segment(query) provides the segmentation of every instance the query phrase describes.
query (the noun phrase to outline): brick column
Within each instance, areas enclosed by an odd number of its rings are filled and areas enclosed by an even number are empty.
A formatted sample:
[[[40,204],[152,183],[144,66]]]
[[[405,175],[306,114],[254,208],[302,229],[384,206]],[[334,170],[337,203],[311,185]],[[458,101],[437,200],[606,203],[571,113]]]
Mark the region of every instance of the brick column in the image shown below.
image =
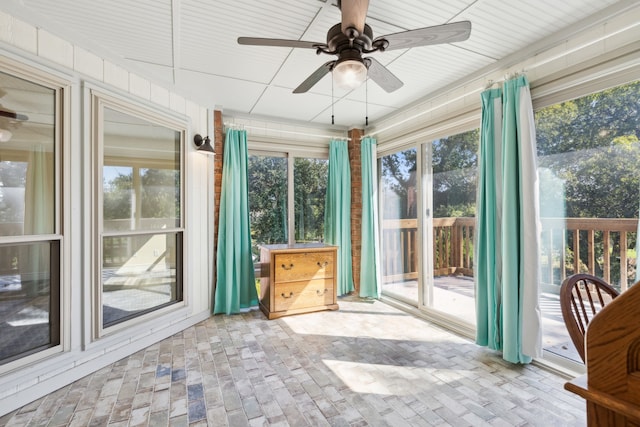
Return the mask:
[[[361,237],[362,217],[362,183],[361,160],[361,139],[365,132],[360,129],[351,129],[349,133],[350,140],[348,144],[349,157],[351,176],[351,234],[353,281],[356,295],[359,294],[360,284]]]
[[[214,220],[213,265],[213,281],[215,286],[217,274],[216,266],[218,231],[220,206],[220,202],[222,175],[223,162],[224,144],[224,125],[221,111],[215,110],[213,114],[214,124],[213,144],[215,153],[214,162]]]

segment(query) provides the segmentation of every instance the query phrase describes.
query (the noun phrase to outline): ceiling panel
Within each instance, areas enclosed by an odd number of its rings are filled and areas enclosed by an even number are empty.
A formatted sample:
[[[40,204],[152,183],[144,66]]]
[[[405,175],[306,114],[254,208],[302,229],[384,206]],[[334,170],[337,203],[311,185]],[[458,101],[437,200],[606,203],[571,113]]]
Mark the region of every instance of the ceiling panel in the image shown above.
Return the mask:
[[[51,20],[57,26],[78,36],[78,44],[82,45],[83,39],[104,47],[106,51],[127,59],[165,65],[172,65],[172,25],[171,0],[138,0],[134,2],[127,0],[93,1],[89,0],[66,0],[58,1],[36,0],[20,0],[24,5]]]
[[[470,20],[473,26],[471,38],[465,43],[465,47],[485,56],[497,59],[504,57],[555,33],[565,27],[587,17],[606,6],[616,3],[616,0],[591,0],[563,2],[557,2],[565,4],[557,7],[549,2],[542,4],[538,2],[517,1],[507,2],[500,0],[479,0],[461,14],[458,18],[462,20]]]
[[[326,106],[330,105],[331,98],[323,95],[313,94],[307,94],[303,96],[291,96],[290,90],[286,88],[276,87],[269,87],[251,112],[255,114],[266,116],[272,116],[287,117],[293,120],[308,121],[318,114]],[[282,99],[287,99],[287,102],[281,102]]]
[[[444,2],[439,0],[406,0],[400,3],[396,2],[391,2],[377,1],[374,0],[370,2],[368,18],[391,24],[399,27],[397,31],[416,29],[429,26],[445,24],[452,20],[460,11],[465,9],[471,4],[475,2],[474,0],[457,0]]]

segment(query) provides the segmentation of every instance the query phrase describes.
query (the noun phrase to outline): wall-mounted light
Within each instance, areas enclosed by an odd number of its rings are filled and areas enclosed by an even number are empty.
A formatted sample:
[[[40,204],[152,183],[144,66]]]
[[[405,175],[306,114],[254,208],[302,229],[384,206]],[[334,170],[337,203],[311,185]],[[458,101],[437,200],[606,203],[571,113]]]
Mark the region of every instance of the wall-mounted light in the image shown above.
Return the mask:
[[[215,154],[214,149],[211,144],[210,138],[207,136],[203,138],[200,134],[194,134],[194,144],[198,147],[197,151],[201,153],[211,155]]]

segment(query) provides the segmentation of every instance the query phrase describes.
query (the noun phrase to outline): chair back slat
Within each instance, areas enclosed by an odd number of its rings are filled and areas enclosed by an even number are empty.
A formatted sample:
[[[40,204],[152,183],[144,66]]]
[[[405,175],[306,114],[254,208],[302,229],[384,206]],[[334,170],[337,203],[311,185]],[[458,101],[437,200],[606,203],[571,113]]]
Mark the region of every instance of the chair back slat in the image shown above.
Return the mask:
[[[618,291],[603,280],[595,276],[587,274],[575,274],[564,280],[561,286],[560,293],[560,302],[563,318],[571,339],[583,361],[585,360],[584,339],[588,325],[593,317],[611,300],[619,295]]]

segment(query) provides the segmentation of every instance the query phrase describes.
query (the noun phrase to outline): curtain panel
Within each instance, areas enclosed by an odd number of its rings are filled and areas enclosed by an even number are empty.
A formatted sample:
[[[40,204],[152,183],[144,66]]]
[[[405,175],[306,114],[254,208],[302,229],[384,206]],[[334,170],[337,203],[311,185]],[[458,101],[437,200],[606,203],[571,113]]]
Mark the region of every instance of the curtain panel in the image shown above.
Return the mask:
[[[258,300],[251,248],[251,237],[249,219],[248,192],[248,164],[247,135],[245,130],[228,129],[225,138],[221,189],[217,253],[217,276],[214,303],[214,314],[224,313],[229,314],[239,313],[241,309],[257,306]]]
[[[380,298],[380,270],[379,245],[377,200],[378,196],[377,181],[377,171],[376,167],[377,157],[376,140],[371,137],[364,137],[361,142],[362,195],[362,219],[361,226],[362,230],[361,241],[360,289],[359,296],[364,297]]]
[[[347,141],[331,140],[329,148],[329,166],[324,219],[324,239],[326,243],[338,246],[338,267],[337,296],[348,294],[354,290],[352,269],[351,246],[351,179]]]
[[[477,224],[474,250],[476,291],[477,325],[476,343],[503,352],[504,359],[513,363],[530,363],[533,357],[540,357],[542,352],[541,317],[539,306],[539,259],[540,231],[536,143],[534,120],[528,81],[524,75],[505,82],[502,89],[490,89],[482,92],[482,122],[478,171]]]

